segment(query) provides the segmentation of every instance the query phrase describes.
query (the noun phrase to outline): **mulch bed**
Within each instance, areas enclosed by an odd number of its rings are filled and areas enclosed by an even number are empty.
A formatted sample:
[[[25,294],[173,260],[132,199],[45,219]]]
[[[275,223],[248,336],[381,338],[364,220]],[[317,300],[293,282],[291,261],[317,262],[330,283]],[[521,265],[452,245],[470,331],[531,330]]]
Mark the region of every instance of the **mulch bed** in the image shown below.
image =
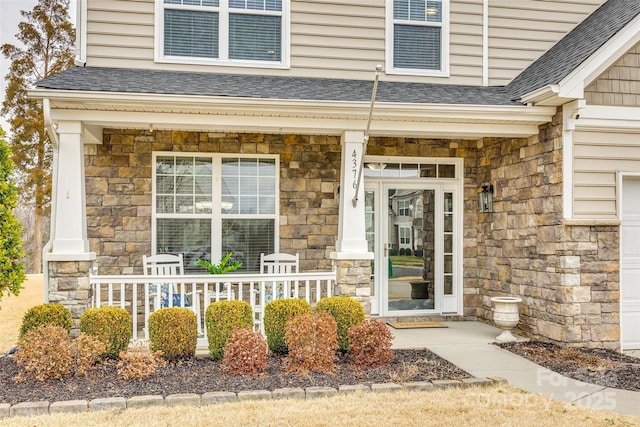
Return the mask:
[[[570,378],[584,382],[612,388],[634,391],[640,391],[640,359],[622,354],[613,350],[596,348],[564,347],[552,343],[537,341],[498,344],[499,346],[546,368]]]
[[[269,358],[267,372],[256,376],[241,376],[223,371],[219,362],[201,358],[196,358],[168,364],[146,379],[140,380],[126,380],[118,377],[115,361],[107,361],[85,376],[71,376],[58,380],[40,381],[28,379],[22,382],[13,381],[20,371],[12,356],[0,356],[0,403],[16,404],[21,402],[46,400],[51,402],[80,399],[85,400],[109,397],[129,397],[143,395],[168,395],[178,393],[201,393],[219,391],[271,390],[290,387],[304,388],[312,386],[325,386],[337,388],[341,385],[420,381],[429,381],[442,379],[459,380],[472,376],[426,349],[418,350],[394,350],[396,357],[389,365],[377,368],[355,369],[342,357],[337,361],[335,371],[332,375],[312,372],[307,374],[287,373],[283,358],[273,355]]]

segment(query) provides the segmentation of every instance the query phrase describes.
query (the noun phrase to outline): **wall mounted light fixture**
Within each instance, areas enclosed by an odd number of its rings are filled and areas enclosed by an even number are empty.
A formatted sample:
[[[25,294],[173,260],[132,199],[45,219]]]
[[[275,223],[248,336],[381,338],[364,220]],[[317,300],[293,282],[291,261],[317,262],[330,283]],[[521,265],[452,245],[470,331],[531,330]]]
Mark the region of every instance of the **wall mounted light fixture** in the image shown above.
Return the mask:
[[[493,204],[494,186],[491,184],[484,184],[478,193],[479,197],[479,212],[484,213],[493,212]]]

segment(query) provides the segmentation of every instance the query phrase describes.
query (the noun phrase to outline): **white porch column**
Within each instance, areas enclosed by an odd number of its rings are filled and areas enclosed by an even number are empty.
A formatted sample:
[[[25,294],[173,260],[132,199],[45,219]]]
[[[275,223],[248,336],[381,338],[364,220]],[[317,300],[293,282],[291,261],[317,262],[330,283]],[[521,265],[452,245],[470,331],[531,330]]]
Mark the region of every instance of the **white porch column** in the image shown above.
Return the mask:
[[[52,261],[61,260],[90,260],[95,259],[95,254],[89,252],[86,223],[86,202],[84,164],[84,149],[82,137],[82,123],[78,121],[62,121],[58,123],[59,143],[57,150],[57,162],[53,166],[53,187],[55,191],[52,197],[52,207],[55,211],[55,217],[52,232],[52,251],[47,255],[47,259]]]
[[[356,195],[356,185],[358,178],[359,168],[363,167],[364,131],[344,131],[341,138],[342,148],[341,177],[339,207],[339,221],[338,240],[336,244],[336,252],[331,253],[331,259],[368,260],[373,259],[373,253],[369,252],[365,232],[365,219],[364,176],[358,190],[357,203],[354,207],[353,200]]]

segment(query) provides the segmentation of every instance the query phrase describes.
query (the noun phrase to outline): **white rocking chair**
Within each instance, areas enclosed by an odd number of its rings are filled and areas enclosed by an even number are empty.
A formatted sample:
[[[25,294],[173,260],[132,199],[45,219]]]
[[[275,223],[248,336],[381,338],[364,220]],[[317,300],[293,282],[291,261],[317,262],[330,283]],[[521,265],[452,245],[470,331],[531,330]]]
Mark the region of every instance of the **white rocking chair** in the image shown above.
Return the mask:
[[[198,329],[198,333],[201,333],[201,325],[200,302],[197,293],[194,298],[189,298],[189,295],[181,289],[179,290],[177,284],[171,284],[154,282],[147,284],[148,297],[153,305],[153,312],[163,307],[184,307],[189,308],[196,314]],[[183,255],[159,254],[158,255],[150,256],[143,255],[143,261],[144,275],[155,276],[169,276],[184,275]]]
[[[264,334],[264,325],[263,321],[264,309],[264,305],[272,300],[291,297],[293,293],[291,282],[260,282],[258,301],[256,301],[256,296],[252,294],[252,305],[254,308],[254,326]],[[260,274],[289,274],[299,272],[299,254],[292,255],[284,253],[274,253],[266,255],[261,252],[260,259]]]

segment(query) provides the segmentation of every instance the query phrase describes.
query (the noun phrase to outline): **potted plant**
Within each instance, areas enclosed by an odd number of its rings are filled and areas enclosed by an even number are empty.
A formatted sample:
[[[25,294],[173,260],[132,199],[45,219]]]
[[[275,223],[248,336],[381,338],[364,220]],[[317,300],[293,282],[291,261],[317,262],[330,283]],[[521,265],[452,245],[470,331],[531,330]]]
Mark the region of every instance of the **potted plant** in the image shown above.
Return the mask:
[[[216,265],[208,261],[201,259],[195,261],[196,264],[206,269],[211,274],[222,274],[239,269],[244,265],[241,261],[231,260],[233,253],[229,251]],[[231,290],[231,283],[229,282],[224,283],[222,291],[216,289],[215,292],[217,296],[216,298],[220,298],[220,293],[227,295],[221,298],[235,299],[235,294],[233,290]]]
[[[232,252],[228,252],[220,261],[218,264],[214,264],[208,261],[201,259],[196,260],[195,263],[200,266],[208,270],[209,274],[223,274],[232,271],[234,271],[243,266],[243,262],[235,260],[231,261],[233,254]]]

